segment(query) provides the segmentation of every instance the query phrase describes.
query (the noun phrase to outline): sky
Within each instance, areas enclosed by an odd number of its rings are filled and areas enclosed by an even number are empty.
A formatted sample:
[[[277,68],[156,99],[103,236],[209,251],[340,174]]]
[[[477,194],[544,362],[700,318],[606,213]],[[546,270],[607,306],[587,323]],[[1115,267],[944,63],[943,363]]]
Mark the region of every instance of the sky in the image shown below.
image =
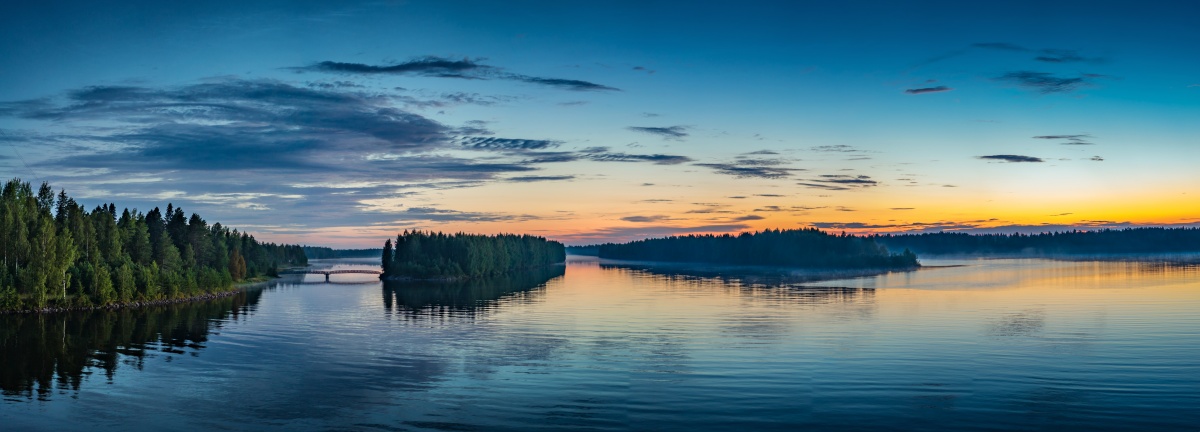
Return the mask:
[[[1200,33],[1195,2],[821,2],[233,1],[43,2],[8,3],[0,21],[0,176],[60,187],[89,207],[110,202],[144,211],[170,203],[269,241],[349,248],[375,247],[404,229],[536,234],[574,245],[694,233],[733,233],[766,229],[813,227],[839,232],[1033,232],[1142,226],[1200,226]]]

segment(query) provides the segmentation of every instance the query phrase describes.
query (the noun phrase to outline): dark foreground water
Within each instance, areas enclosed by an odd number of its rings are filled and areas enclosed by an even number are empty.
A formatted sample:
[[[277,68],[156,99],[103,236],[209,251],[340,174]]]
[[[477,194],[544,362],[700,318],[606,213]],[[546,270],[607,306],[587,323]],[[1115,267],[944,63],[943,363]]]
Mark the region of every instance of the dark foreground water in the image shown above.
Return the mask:
[[[723,277],[697,277],[581,260],[545,272],[501,280],[444,286],[387,285],[351,275],[289,279],[224,300],[151,309],[38,316],[0,316],[0,431],[126,430],[520,430],[793,430],[804,427],[828,430],[1200,430],[1200,271],[1194,264],[1026,260],[924,261],[928,265],[964,265],[857,279],[799,284]]]

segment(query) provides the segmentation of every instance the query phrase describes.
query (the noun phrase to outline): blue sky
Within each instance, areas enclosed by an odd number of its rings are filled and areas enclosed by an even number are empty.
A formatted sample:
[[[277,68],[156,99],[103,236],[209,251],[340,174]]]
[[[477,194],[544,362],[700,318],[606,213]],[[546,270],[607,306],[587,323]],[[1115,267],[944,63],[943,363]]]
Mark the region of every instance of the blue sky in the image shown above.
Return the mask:
[[[1080,227],[1193,224],[1200,219],[1200,200],[1189,189],[1200,182],[1195,166],[1200,160],[1200,60],[1192,54],[1200,39],[1193,21],[1200,7],[1184,2],[1007,2],[987,5],[958,2],[698,2],[292,2],[200,2],[196,4],[53,2],[9,6],[1,18],[0,99],[0,173],[61,187],[88,203],[111,202],[144,210],[172,202],[207,218],[282,241],[365,247],[404,228],[486,232],[533,232],[577,244],[669,234],[809,226],[856,231],[967,230],[1038,230]]]

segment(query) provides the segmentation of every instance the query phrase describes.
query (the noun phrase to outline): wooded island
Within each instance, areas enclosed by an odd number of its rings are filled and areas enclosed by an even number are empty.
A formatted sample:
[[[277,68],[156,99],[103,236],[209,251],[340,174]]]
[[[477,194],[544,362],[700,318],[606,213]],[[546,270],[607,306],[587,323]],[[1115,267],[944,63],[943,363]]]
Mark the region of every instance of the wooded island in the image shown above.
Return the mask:
[[[542,237],[527,235],[502,234],[493,236],[461,233],[449,234],[438,232],[406,231],[397,236],[394,246],[390,239],[386,240],[382,254],[383,279],[399,280],[410,279],[440,279],[451,280],[489,276],[561,263],[565,261],[565,246],[557,241],[549,241]]]

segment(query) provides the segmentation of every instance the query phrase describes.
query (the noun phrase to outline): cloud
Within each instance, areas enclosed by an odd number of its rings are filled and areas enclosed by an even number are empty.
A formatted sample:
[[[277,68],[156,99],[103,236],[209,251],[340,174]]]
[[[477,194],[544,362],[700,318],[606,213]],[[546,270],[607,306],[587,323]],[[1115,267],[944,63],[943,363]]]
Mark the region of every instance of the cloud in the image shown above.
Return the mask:
[[[1013,163],[1022,162],[1044,162],[1043,159],[1037,157],[1018,155],[988,155],[986,156],[979,156],[976,158],[987,160],[995,160]]]
[[[548,86],[574,91],[620,91],[620,89],[586,81],[581,80],[537,77],[522,75],[507,75],[505,79],[508,79],[530,83]]]
[[[584,233],[559,235],[554,238],[572,245],[593,244],[607,242],[624,242],[649,238],[657,238],[675,235],[718,233],[731,233],[744,231],[750,229],[749,225],[737,223],[739,224],[719,224],[692,226],[625,226],[602,228]]]
[[[933,87],[922,88],[908,89],[903,92],[909,94],[921,94],[932,93],[949,92],[955,89],[945,86],[937,86]]]
[[[563,142],[550,140],[513,139],[488,137],[463,137],[458,140],[464,147],[481,150],[542,150],[559,146]]]
[[[1100,63],[1105,60],[1102,58],[1095,58],[1083,57],[1073,50],[1053,49],[1045,49],[1040,51],[1045,55],[1038,56],[1034,58],[1037,61],[1052,63],[1078,63],[1082,62],[1095,63]]]
[[[483,70],[493,70],[493,67],[480,64],[468,59],[454,60],[432,56],[427,56],[405,62],[387,66],[377,66],[358,63],[351,63],[328,61],[322,61],[306,69],[327,72],[340,72],[362,74],[416,74],[441,77],[469,78],[467,74]]]
[[[913,210],[916,208],[908,207],[892,207],[894,208],[890,208],[890,210],[901,211],[909,210]]]
[[[324,61],[305,67],[293,68],[302,71],[356,74],[383,74],[412,75],[432,77],[483,80],[496,79],[523,82],[575,91],[618,91],[620,89],[582,80],[540,77],[506,72],[499,68],[468,59],[457,60],[433,56],[425,56],[408,61],[391,65],[380,66],[356,63]]]
[[[861,152],[863,151],[849,145],[822,145],[818,146],[810,147],[810,150],[816,152],[843,153],[852,153]]]
[[[851,190],[857,188],[865,188],[877,186],[878,182],[865,175],[851,176],[853,175],[822,175],[817,178],[808,180],[797,184],[812,188],[830,190]]]
[[[1043,94],[1060,93],[1068,93],[1073,92],[1083,86],[1091,84],[1091,80],[1103,76],[1096,74],[1082,74],[1072,77],[1060,77],[1047,72],[1025,71],[1015,71],[993,78],[997,81],[1009,82],[1023,88]]]
[[[1034,136],[1033,139],[1061,140],[1065,140],[1065,142],[1061,142],[1062,145],[1092,145],[1094,144],[1086,140],[1092,138],[1092,136],[1085,134],[1074,134],[1072,135],[1054,135]]]
[[[629,216],[620,218],[620,220],[628,222],[643,223],[657,222],[671,219],[670,217],[663,215],[654,215],[650,216]]]
[[[645,72],[648,74],[653,74],[657,71],[646,68],[642,66],[636,66],[632,67],[632,70],[638,71]]]
[[[550,151],[562,144],[556,140],[487,137],[486,122],[469,122],[457,128],[397,107],[396,99],[347,85],[316,86],[269,80],[218,78],[180,86],[90,86],[43,99],[3,103],[4,115],[54,125],[28,133],[0,133],[0,139],[37,145],[29,164],[50,176],[48,180],[82,200],[119,200],[125,205],[146,209],[165,205],[168,200],[231,226],[252,227],[274,241],[296,241],[325,227],[394,225],[397,213],[412,223],[442,224],[455,221],[514,220],[522,215],[454,214],[443,211],[402,209],[402,202],[431,191],[482,186],[491,182],[569,181],[573,176],[534,175],[539,165],[579,160],[589,156],[578,152]],[[455,156],[464,149],[496,152],[483,158]],[[128,182],[135,177],[158,180]],[[651,163],[667,160],[650,156]]]
[[[688,136],[689,134],[685,131],[689,128],[687,126],[677,125],[678,126],[660,127],[645,127],[633,126],[627,127],[628,130],[655,135],[659,136],[666,139],[673,139],[678,140]]]
[[[761,220],[766,219],[762,216],[751,214],[734,218],[730,220],[740,222],[744,221]]]
[[[733,176],[739,178],[752,178],[775,179],[786,178],[799,169],[774,167],[749,164],[745,165],[736,163],[732,164],[722,163],[698,163],[694,165],[713,169],[718,173]]]
[[[530,182],[553,181],[558,181],[571,180],[576,177],[572,175],[557,175],[555,176],[523,176],[511,177],[505,180],[512,182]]]
[[[491,222],[517,220],[528,220],[537,218],[527,215],[507,215],[496,213],[466,212],[428,207],[415,207],[407,209],[399,214],[400,220],[416,220],[440,222]]]
[[[1100,156],[1094,156],[1090,158],[1089,159],[1089,160],[1094,161],[1104,161],[1105,159]]]
[[[579,151],[588,159],[600,162],[650,162],[659,165],[675,165],[694,161],[686,156],[675,155],[655,154],[645,155],[610,152],[607,147],[592,147]]]

